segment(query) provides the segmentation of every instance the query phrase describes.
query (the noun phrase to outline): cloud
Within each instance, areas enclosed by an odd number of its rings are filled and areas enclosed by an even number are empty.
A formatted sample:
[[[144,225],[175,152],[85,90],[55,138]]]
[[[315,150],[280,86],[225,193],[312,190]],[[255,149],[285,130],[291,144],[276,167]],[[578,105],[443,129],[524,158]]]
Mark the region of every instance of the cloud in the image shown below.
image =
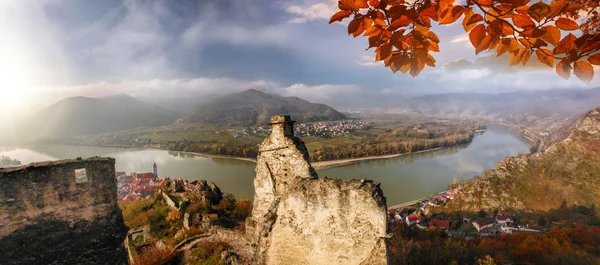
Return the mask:
[[[525,71],[553,72],[553,69],[544,64],[540,63],[534,54],[525,65],[519,64],[512,67],[508,66],[509,58],[508,52],[500,56],[494,54],[478,57],[473,61],[463,58],[450,62],[443,66],[443,69],[448,72],[455,72],[467,69],[480,69],[487,68],[491,70],[495,73],[509,73]]]
[[[372,56],[366,55],[362,55],[359,60],[356,61],[359,65],[367,67],[375,67],[382,66],[384,65],[382,61],[375,61],[375,58]]]
[[[466,33],[462,34],[461,34],[454,37],[450,40],[450,43],[470,43],[469,35]]]
[[[288,22],[293,23],[305,23],[310,21],[321,20],[329,20],[332,15],[338,11],[337,4],[337,0],[328,0],[324,2],[314,3],[304,3],[301,5],[290,5],[285,8],[286,12],[295,16]]]

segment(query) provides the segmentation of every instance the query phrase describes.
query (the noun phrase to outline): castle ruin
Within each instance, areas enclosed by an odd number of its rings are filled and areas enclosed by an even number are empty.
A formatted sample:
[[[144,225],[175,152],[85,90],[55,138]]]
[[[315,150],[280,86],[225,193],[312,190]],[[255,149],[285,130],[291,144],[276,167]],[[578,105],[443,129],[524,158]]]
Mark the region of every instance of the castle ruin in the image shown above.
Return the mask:
[[[111,158],[94,157],[94,158],[33,163],[26,166],[0,169],[0,264],[127,264],[127,256],[123,243],[128,231],[117,203],[115,171],[115,160]]]
[[[310,164],[306,147],[300,138],[294,137],[293,122],[289,116],[275,116],[271,118],[272,132],[260,145],[256,169],[254,207],[252,215],[247,221],[247,233],[256,242],[256,263],[263,264],[388,264],[386,239],[387,233],[387,215],[385,198],[378,184],[365,180],[353,180],[319,179],[317,174]]]

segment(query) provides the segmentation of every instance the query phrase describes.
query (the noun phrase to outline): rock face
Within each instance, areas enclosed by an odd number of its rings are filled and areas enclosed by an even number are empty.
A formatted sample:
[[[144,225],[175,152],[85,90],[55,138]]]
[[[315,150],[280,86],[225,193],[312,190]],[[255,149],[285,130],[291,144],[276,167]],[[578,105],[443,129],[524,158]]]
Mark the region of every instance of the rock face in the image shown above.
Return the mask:
[[[386,218],[387,212],[386,202],[379,185],[369,181],[320,179],[310,164],[308,154],[304,143],[294,136],[293,123],[289,116],[275,116],[271,118],[272,132],[260,146],[256,170],[254,207],[251,218],[247,219],[247,232],[257,244],[256,263],[264,264],[387,264],[387,247],[385,239],[387,232]]]
[[[127,233],[121,212],[117,204],[115,170],[115,159],[95,157],[84,160],[70,160],[36,163],[20,167],[0,169],[0,234],[0,264],[127,264],[127,256],[123,243]]]

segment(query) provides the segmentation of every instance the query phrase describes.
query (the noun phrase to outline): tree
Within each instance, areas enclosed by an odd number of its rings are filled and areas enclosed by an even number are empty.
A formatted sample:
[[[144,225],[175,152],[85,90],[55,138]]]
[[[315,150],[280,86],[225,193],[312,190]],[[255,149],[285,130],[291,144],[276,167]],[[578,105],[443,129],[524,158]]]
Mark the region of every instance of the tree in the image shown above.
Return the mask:
[[[483,51],[496,49],[496,56],[509,53],[509,65],[526,64],[534,53],[539,61],[551,67],[555,67],[557,74],[566,79],[570,77],[572,71],[582,81],[589,83],[594,75],[593,65],[600,65],[600,34],[598,30],[600,5],[598,0],[553,0],[548,4],[541,0],[530,5],[530,0],[467,0],[464,5],[455,5],[455,0],[340,0],[338,4],[339,11],[331,17],[329,24],[354,16],[348,25],[348,33],[356,37],[362,35],[368,37],[368,49],[375,48],[376,61],[381,61],[394,72],[410,73],[414,78],[427,66],[434,67],[436,60],[430,53],[440,51],[438,36],[431,29],[433,21],[440,25],[451,24],[462,18],[462,24],[477,54]],[[580,18],[580,14],[587,14],[586,18],[580,26],[575,20]],[[579,38],[570,31],[581,31]],[[569,32],[561,39],[562,31]]]

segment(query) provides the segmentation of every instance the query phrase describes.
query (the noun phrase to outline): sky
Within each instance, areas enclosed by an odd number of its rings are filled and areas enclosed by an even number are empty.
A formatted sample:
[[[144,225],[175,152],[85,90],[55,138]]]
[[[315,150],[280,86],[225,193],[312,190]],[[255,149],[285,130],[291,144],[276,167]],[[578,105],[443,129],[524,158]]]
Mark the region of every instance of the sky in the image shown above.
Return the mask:
[[[437,60],[436,68],[427,68],[416,78],[399,72],[395,74],[374,60],[374,49],[366,50],[368,45],[366,37],[353,38],[347,35],[346,22],[328,25],[329,17],[336,12],[337,0],[130,0],[0,0],[0,95],[0,109],[37,109],[69,96],[84,96],[99,97],[123,93],[138,97],[197,97],[234,92],[252,88],[287,96],[298,96],[307,100],[339,106],[346,106],[380,98],[461,91],[492,93],[525,89],[588,88],[600,86],[599,78],[595,78],[589,86],[576,79],[563,80],[550,68],[535,62],[535,55],[525,67],[507,68],[508,58],[496,58],[492,53],[482,53],[477,57],[461,25],[437,26],[433,28],[440,38],[440,53],[434,55]]]

